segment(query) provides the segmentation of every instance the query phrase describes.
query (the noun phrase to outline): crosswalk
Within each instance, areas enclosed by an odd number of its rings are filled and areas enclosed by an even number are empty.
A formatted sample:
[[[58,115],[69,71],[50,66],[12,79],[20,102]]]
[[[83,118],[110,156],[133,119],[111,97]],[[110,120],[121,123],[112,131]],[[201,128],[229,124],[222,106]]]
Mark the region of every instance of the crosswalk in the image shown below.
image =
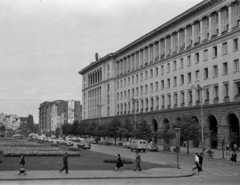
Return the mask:
[[[213,170],[209,171],[211,170],[204,171],[206,170],[202,171],[198,173],[196,173],[196,175],[198,174],[200,176],[204,177],[219,176],[240,176],[240,170],[228,170],[218,171],[214,170],[213,172]]]

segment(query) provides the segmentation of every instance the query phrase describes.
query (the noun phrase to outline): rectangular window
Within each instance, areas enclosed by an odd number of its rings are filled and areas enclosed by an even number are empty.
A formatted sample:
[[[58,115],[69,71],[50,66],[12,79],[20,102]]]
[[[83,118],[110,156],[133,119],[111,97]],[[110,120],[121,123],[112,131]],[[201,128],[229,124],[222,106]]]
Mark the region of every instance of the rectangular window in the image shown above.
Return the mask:
[[[205,95],[206,99],[205,100],[209,101],[209,89],[206,89],[205,91]]]
[[[138,73],[136,76],[136,83],[138,83]]]
[[[123,93],[121,91],[121,99],[123,99]]]
[[[158,91],[158,82],[155,82],[155,90]]]
[[[185,84],[184,83],[184,75],[181,75],[181,85]]]
[[[194,73],[196,74],[195,77],[196,75],[196,80],[199,80],[200,78],[199,74],[199,70],[198,70]]]
[[[223,64],[223,74],[227,74],[228,72],[228,63],[226,62],[224,63]]]
[[[236,91],[235,95],[237,96],[240,96],[240,81],[236,82],[235,83],[236,90],[235,93]]]
[[[174,81],[173,84],[174,82],[173,86],[175,87],[177,84],[177,77],[174,77]]]
[[[184,59],[182,57],[180,60],[180,68],[183,68],[184,66]]]
[[[222,54],[227,54],[227,42],[226,42],[222,44]]]
[[[145,85],[145,92],[147,95],[148,91],[148,85]]]
[[[170,79],[167,80],[168,88],[170,88]]]
[[[191,66],[191,56],[190,54],[187,58],[187,65],[190,66]]]
[[[130,77],[128,77],[128,85],[130,85]]]
[[[138,86],[136,89],[136,96],[138,96],[139,92]]]
[[[120,87],[122,88],[123,83],[121,79]]]
[[[175,93],[174,96],[174,105],[177,106],[178,100],[177,93]]]
[[[218,99],[219,94],[218,96],[219,87],[217,86],[218,85],[214,86],[213,90],[214,88],[214,95],[215,99]]]
[[[153,76],[153,69],[151,69],[150,72],[150,78],[154,77]]]
[[[145,71],[145,80],[149,79],[148,78],[148,71]]]
[[[134,84],[134,76],[132,76],[132,84]]]
[[[176,68],[176,61],[173,61],[173,69],[175,72]]]
[[[130,97],[130,90],[128,90],[128,100]],[[134,94],[131,95],[134,96]]]
[[[171,94],[168,94],[168,107],[171,107]]]
[[[204,79],[208,79],[208,68],[204,68]]]
[[[124,86],[126,86],[126,79],[124,79]]]
[[[191,83],[191,73],[188,73],[188,83]]]
[[[217,57],[217,46],[214,46],[213,49],[213,58],[216,57]]]
[[[181,92],[181,104],[184,104],[185,100],[184,92],[185,91]]]
[[[134,91],[134,89],[132,89],[132,96],[134,97],[135,96]],[[130,97],[130,92],[129,94],[129,99]]]
[[[157,78],[158,74],[158,68],[156,66],[155,71],[155,75]]]
[[[192,91],[190,90],[189,89],[188,94],[189,103],[192,103]]]
[[[143,86],[141,86],[141,96],[143,93]]]
[[[164,65],[162,65],[161,68],[161,73],[163,76],[164,72]]]
[[[216,65],[214,66],[213,67],[213,75],[214,77],[218,76],[218,66]]]
[[[117,100],[119,100],[119,93],[117,93]]]
[[[204,61],[208,60],[208,50],[206,50],[208,49],[204,50]]]
[[[162,107],[166,106],[165,105],[165,97],[166,96],[162,95]]]
[[[117,83],[117,89],[119,89],[119,80]]]
[[[153,83],[151,83],[150,86],[150,92],[153,92]]]
[[[141,73],[141,81],[143,81],[143,73]]]
[[[167,71],[169,74],[170,70],[170,63],[168,63],[167,66]]]
[[[234,71],[239,71],[239,59],[237,59],[233,61],[234,63]]]
[[[164,89],[164,80],[162,80],[161,83],[161,88]]]
[[[238,38],[237,38],[233,40],[233,51],[234,51],[238,50],[239,46],[238,45]],[[238,6],[240,7],[240,5]],[[240,10],[239,11],[240,13]],[[240,9],[240,8],[239,8],[239,9]]]
[[[224,96],[225,98],[229,97],[229,84],[228,83],[224,83]]]
[[[124,99],[126,99],[126,91],[124,91]]]
[[[195,53],[195,63],[199,63],[200,57],[199,58],[199,53]]]

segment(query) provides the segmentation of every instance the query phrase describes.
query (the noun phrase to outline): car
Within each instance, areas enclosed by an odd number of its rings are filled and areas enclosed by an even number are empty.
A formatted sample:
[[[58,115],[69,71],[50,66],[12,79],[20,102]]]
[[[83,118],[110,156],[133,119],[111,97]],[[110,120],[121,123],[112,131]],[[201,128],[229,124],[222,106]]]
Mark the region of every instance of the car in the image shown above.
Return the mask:
[[[123,148],[130,148],[130,142],[126,142],[124,143],[123,144]]]
[[[132,152],[133,150],[137,151],[141,151],[141,149],[144,153],[147,149],[147,141],[145,140],[131,140],[130,144],[130,148]]]
[[[60,139],[56,141],[56,144],[63,145],[65,145],[65,140],[61,139]]]
[[[89,142],[85,141],[82,141],[78,144],[77,145],[78,148],[89,149],[91,148],[91,144]]]
[[[73,143],[70,141],[66,141],[65,144],[66,142],[66,146],[73,146]]]
[[[157,153],[158,149],[157,145],[153,144],[149,143],[151,144],[148,144],[147,150],[150,151],[156,151]]]

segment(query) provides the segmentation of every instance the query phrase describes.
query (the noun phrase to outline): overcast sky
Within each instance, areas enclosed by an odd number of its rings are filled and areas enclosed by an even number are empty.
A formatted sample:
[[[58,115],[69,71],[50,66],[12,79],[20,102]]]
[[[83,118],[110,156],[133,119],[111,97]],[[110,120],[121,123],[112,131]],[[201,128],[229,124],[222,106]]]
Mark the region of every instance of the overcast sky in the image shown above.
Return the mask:
[[[59,99],[66,100],[81,100],[81,76],[77,73],[93,61],[96,51],[102,57],[109,53],[116,51],[145,34],[200,2],[202,0],[0,0],[0,87],[0,112],[7,114],[15,114],[24,117],[30,114],[34,115],[34,122],[38,124],[38,110],[40,103]]]

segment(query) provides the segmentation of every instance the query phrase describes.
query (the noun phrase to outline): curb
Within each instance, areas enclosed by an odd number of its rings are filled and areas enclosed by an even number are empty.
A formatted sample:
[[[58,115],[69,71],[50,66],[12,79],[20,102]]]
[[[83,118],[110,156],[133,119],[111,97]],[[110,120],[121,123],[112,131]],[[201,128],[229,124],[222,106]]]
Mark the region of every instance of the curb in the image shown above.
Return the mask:
[[[105,179],[144,179],[161,178],[179,178],[190,177],[194,175],[195,174],[193,171],[192,173],[184,175],[180,175],[166,176],[139,176],[121,177],[116,177],[118,176],[112,177],[75,177],[53,178],[25,178],[7,179],[1,178],[0,181],[18,181],[22,180],[26,181],[37,180],[88,180]]]

